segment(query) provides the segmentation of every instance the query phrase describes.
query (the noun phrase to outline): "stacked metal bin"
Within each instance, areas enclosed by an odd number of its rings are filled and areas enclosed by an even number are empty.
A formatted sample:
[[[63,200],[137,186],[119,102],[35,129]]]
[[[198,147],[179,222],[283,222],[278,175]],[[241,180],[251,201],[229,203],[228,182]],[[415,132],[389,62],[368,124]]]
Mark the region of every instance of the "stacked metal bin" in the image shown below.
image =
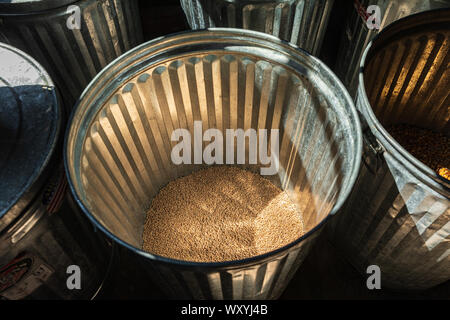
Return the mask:
[[[0,107],[0,143],[2,151],[0,158],[0,299],[90,299],[96,296],[108,272],[111,256],[111,244],[100,235],[73,202],[67,187],[62,159],[62,146],[64,131],[71,108],[89,81],[108,63],[118,56],[141,42],[142,34],[136,1],[107,1],[24,0],[20,1],[0,1],[0,74],[2,103]],[[75,276],[73,287],[67,283],[71,272],[80,272]]]
[[[104,67],[114,59],[142,42],[142,31],[137,0],[85,0],[81,1],[67,0],[25,0],[17,1],[1,0],[0,5],[0,41],[9,44],[26,52],[38,61],[49,73],[61,94],[68,114],[81,93],[93,77]]]
[[[101,286],[108,268],[110,250],[109,246],[99,235],[85,217],[68,203],[67,185],[61,161],[63,114],[58,94],[52,81],[44,69],[33,59],[25,53],[5,44],[0,44],[0,95],[2,102],[0,106],[0,195],[0,299],[92,299]],[[67,271],[70,266],[77,266],[82,272],[78,289],[72,290],[66,285]]]
[[[392,138],[386,128],[394,124],[407,124],[450,135],[450,116],[449,93],[450,73],[448,67],[450,55],[450,9],[441,9],[418,14],[399,20],[380,33],[366,49],[362,59],[359,80],[357,106],[362,118],[365,139],[363,161],[360,174],[352,194],[338,219],[334,219],[330,234],[333,241],[362,274],[369,266],[374,265],[380,267],[383,286],[396,289],[426,289],[450,280],[450,181],[439,175],[414,157]]]
[[[263,32],[273,35],[296,45],[314,55],[319,55],[334,0],[236,0],[181,0],[181,4],[186,15],[189,24],[192,29],[203,29],[213,27],[241,28]]]
[[[191,28],[234,27],[248,30],[213,29],[164,37],[133,49],[142,39],[137,0],[24,0],[12,2],[0,0],[0,40],[29,53],[33,58],[9,45],[0,45],[1,96],[5,102],[0,108],[0,143],[5,151],[0,158],[0,297],[4,299],[89,299],[95,297],[105,280],[111,260],[111,243],[117,245],[130,270],[137,270],[150,289],[156,282],[169,297],[208,299],[272,299],[280,296],[325,226],[334,245],[363,275],[371,264],[381,267],[382,288],[424,289],[449,280],[449,183],[404,150],[385,130],[386,125],[403,121],[449,134],[448,116],[448,11],[429,12],[388,25],[408,14],[449,5],[448,1],[355,1],[360,12],[352,9],[343,34],[335,68],[349,92],[323,63],[304,51],[319,55],[332,8],[342,4],[329,0],[181,0],[181,4]],[[168,156],[170,132],[176,124],[188,128],[193,120],[203,120],[207,127],[221,124],[230,127],[280,127],[284,132],[280,174],[272,180],[295,199],[306,198],[307,234],[289,245],[268,254],[244,260],[215,263],[197,263],[167,259],[141,250],[144,212],[155,193],[165,183],[192,168],[175,169]],[[359,66],[360,57],[377,32],[368,30],[361,14],[371,4],[381,8],[381,34],[370,44]],[[61,162],[61,141],[65,118],[77,101],[64,147],[65,164],[73,197],[68,194]],[[78,266],[82,273],[81,290],[68,288],[69,266]],[[357,106],[359,117],[352,103],[360,70]]]
[[[142,267],[142,281],[154,280],[171,298],[224,299],[273,299],[280,296],[328,219],[339,209],[350,191],[359,169],[362,142],[359,121],[350,97],[336,77],[322,62],[307,53],[264,33],[235,29],[211,29],[207,31],[188,32],[151,41],[129,52],[103,70],[84,93],[73,115],[73,120],[66,139],[65,161],[70,184],[79,204],[94,223],[112,239],[133,253]],[[178,126],[191,131],[194,121],[202,121],[204,128],[231,128],[278,129],[283,132],[280,142],[280,167],[277,175],[265,176],[276,185],[287,191],[303,210],[306,233],[300,238],[278,250],[243,260],[206,263],[174,260],[142,251],[142,232],[147,208],[156,192],[171,180],[204,167],[203,165],[175,165],[170,161],[171,135]],[[247,154],[247,162],[241,167],[249,167]],[[265,166],[259,162],[257,168]]]
[[[450,7],[450,0],[398,0],[394,1],[390,0],[353,0],[354,5],[344,24],[338,51],[337,61],[334,70],[341,80],[346,86],[351,95],[355,97],[357,92],[358,82],[359,68],[362,55],[369,42],[375,37],[377,33],[393,22],[409,15],[416,13],[434,9]],[[367,12],[369,6],[378,6],[380,15],[380,21],[374,21],[376,11]],[[369,29],[368,20],[372,16],[370,23],[375,23]],[[380,25],[375,26],[376,22]]]

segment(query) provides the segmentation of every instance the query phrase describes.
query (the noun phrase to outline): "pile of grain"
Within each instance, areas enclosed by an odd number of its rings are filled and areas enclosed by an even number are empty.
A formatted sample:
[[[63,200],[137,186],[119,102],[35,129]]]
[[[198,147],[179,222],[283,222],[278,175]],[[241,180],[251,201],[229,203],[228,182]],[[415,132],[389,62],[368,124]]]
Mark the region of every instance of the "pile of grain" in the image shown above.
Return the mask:
[[[299,238],[303,233],[302,217],[296,206],[290,199],[287,194],[259,175],[230,166],[215,166],[172,181],[159,192],[152,201],[147,217],[143,235],[143,249],[151,253],[180,260],[202,262],[214,262],[236,260],[255,256],[281,247]]]
[[[397,142],[398,142],[409,152],[415,157],[445,178],[450,180],[449,167],[450,169],[450,138],[443,134],[434,132],[430,130],[424,129],[409,125],[403,124],[387,127],[389,132]]]

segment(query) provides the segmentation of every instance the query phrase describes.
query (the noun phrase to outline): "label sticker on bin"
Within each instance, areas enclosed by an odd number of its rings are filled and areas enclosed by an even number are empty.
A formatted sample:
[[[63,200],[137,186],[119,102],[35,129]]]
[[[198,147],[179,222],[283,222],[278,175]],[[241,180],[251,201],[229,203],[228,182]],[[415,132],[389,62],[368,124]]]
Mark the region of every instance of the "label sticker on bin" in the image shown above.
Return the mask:
[[[19,300],[25,298],[47,281],[54,271],[38,257],[26,254],[22,254],[6,265],[0,268],[0,297],[10,300]]]

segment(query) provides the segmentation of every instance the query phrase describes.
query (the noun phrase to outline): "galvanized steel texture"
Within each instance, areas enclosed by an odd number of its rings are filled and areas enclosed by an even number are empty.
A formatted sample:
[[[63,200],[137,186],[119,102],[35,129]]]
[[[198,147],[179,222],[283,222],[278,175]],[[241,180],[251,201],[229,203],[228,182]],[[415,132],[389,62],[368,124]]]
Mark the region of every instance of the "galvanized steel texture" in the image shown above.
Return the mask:
[[[61,129],[63,120],[60,102],[55,90],[54,84],[44,69],[33,59],[22,51],[5,44],[0,44],[0,94],[2,101],[0,108],[0,146],[2,151],[0,155],[0,299],[88,299],[94,296],[103,281],[108,262],[108,244],[94,232],[93,227],[86,218],[66,205],[63,210],[59,210],[67,194],[67,187],[60,155],[62,142]],[[69,290],[66,285],[67,269],[71,264],[80,266],[82,274],[81,290]]]
[[[314,244],[321,231],[319,230],[295,246],[266,258],[234,265],[216,266],[181,265],[170,264],[159,261],[144,259],[136,253],[126,249],[122,254],[129,262],[134,264],[133,269],[143,275],[142,282],[148,277],[148,286],[157,285],[168,298],[189,299],[241,300],[262,299],[275,299],[279,298]]]
[[[12,14],[7,11],[13,10],[17,3],[2,4],[0,14],[0,41],[10,44],[28,53],[43,65],[50,74],[63,96],[66,110],[70,111],[73,105],[90,80],[105,66],[115,58],[142,42],[142,31],[137,0],[87,0],[69,2],[65,1],[58,6],[40,11],[29,12],[25,7],[18,7],[24,12],[17,12],[16,8]],[[67,10],[70,5],[79,7],[80,28],[68,29],[68,24],[69,19],[77,19],[79,12]],[[49,1],[34,1],[33,4],[40,2],[44,4]],[[58,4],[52,1],[53,6]]]
[[[334,0],[265,0],[261,1],[249,0],[180,0],[189,24],[192,29],[200,29],[216,27],[243,28],[268,33],[290,42],[315,55],[319,55]]]
[[[384,30],[369,46],[363,57],[357,106],[367,124],[367,134],[373,134],[372,146],[366,143],[365,161],[353,192],[338,219],[333,220],[332,237],[353,264],[363,273],[369,265],[378,265],[381,269],[382,286],[400,289],[426,289],[450,279],[450,183],[413,157],[396,142],[384,128],[390,125],[404,123],[440,132],[448,136],[450,132],[450,116],[449,89],[450,73],[448,67],[450,59],[450,9],[443,9],[415,15],[398,21]],[[372,151],[378,148],[378,154]]]
[[[392,22],[412,14],[433,9],[450,7],[450,0],[398,0],[394,1],[388,0],[362,0],[353,2],[360,4],[365,11],[370,5],[379,6],[381,12],[380,30],[375,29],[371,30],[366,26],[366,21],[361,17],[356,8],[354,8],[344,24],[335,67],[334,70],[346,86],[352,96],[356,97],[358,84],[359,67],[362,55],[369,42],[373,39],[376,34]]]
[[[214,298],[273,298],[278,297],[307,252],[311,241],[324,221],[339,208],[349,192],[359,169],[361,136],[358,118],[350,97],[335,76],[318,60],[267,34],[235,29],[214,29],[209,31],[189,32],[153,41],[130,52],[104,70],[89,86],[76,109],[66,141],[66,167],[73,192],[87,215],[112,238],[138,254],[151,271],[150,275],[170,290],[175,297]],[[174,129],[184,128],[192,132],[193,120],[202,121],[203,128],[280,129],[280,172],[269,179],[288,192],[303,211],[307,234],[279,251],[247,260],[219,263],[198,263],[182,262],[152,255],[141,250],[145,210],[158,190],[169,181],[203,167],[203,165],[174,165],[169,157],[174,143],[169,139]]]

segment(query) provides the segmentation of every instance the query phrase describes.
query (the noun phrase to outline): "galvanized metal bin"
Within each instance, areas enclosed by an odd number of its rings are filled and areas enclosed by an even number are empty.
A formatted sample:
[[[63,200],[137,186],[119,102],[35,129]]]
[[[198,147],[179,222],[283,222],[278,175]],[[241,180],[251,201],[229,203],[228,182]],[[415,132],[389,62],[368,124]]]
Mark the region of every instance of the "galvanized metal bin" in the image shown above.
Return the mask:
[[[362,142],[358,118],[350,97],[338,80],[323,63],[301,50],[264,33],[235,29],[212,29],[208,31],[188,32],[151,41],[127,53],[103,70],[91,83],[83,95],[73,115],[65,145],[65,163],[72,191],[81,207],[90,219],[111,238],[137,256],[143,272],[160,285],[170,297],[209,299],[262,299],[277,298],[282,292],[300,264],[326,221],[338,210],[349,192],[359,169]],[[280,169],[277,175],[269,176],[272,182],[286,190],[299,205],[304,214],[306,234],[283,248],[266,254],[244,260],[213,263],[198,263],[175,260],[142,252],[142,234],[146,209],[159,189],[173,179],[204,167],[204,165],[176,165],[172,163],[170,155],[173,144],[170,139],[172,132],[179,128],[192,129],[193,121],[202,121],[203,129],[212,128],[224,129],[273,128],[280,129]]]
[[[62,112],[58,96],[53,83],[43,68],[33,59],[23,52],[5,44],[0,45],[0,143],[0,299],[88,299],[94,296],[101,285],[107,270],[108,262],[107,243],[95,233],[92,224],[75,207],[71,208],[67,202],[67,186],[61,156],[57,157],[61,151]],[[73,264],[81,268],[81,289],[69,290],[66,283],[69,276],[66,269]]]
[[[243,28],[268,33],[295,44],[314,55],[319,55],[334,0],[180,0],[189,24],[192,29],[203,29],[213,27]]]
[[[359,67],[362,55],[369,42],[373,39],[376,34],[394,21],[412,14],[433,9],[450,7],[450,0],[398,0],[394,1],[388,0],[354,0],[354,7],[344,26],[341,38],[336,64],[334,70],[341,80],[346,86],[351,96],[356,97],[358,82]],[[380,7],[381,19],[379,29],[369,29],[366,23],[369,15],[366,11],[371,4]]]
[[[396,142],[385,128],[390,125],[404,123],[440,132],[446,135],[450,134],[449,82],[450,74],[448,69],[450,42],[450,9],[444,9],[418,14],[399,20],[380,33],[367,48],[362,59],[357,106],[365,123],[364,163],[353,191],[339,217],[333,221],[330,236],[353,264],[364,274],[369,265],[378,265],[381,270],[381,286],[397,289],[426,289],[450,279],[450,219],[449,182],[415,158]]]
[[[0,41],[7,43],[24,51],[41,63],[55,82],[61,93],[68,113],[88,83],[101,69],[118,56],[142,42],[142,31],[137,0],[85,0],[81,1],[65,0],[24,0],[18,1],[0,0]]]

